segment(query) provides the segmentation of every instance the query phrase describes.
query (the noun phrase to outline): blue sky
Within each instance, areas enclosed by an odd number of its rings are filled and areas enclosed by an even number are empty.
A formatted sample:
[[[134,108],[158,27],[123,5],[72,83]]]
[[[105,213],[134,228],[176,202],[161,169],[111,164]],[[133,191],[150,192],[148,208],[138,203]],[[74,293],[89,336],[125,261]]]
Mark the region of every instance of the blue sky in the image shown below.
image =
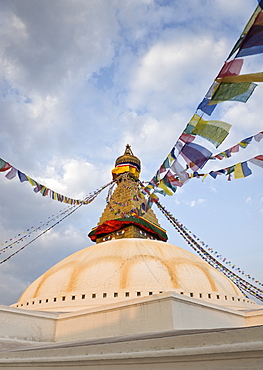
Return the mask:
[[[117,0],[113,1],[57,0],[15,0],[0,2],[1,35],[0,56],[1,157],[23,172],[57,192],[73,198],[81,198],[111,180],[111,171],[118,156],[122,154],[127,143],[131,144],[134,153],[142,162],[141,180],[150,180],[169,152],[207,91],[257,5],[256,0],[199,0],[191,1]],[[161,198],[161,202],[188,228],[211,247],[256,278],[262,281],[262,241],[260,235],[263,218],[263,170],[251,164],[252,176],[228,182],[225,176],[214,180],[209,177],[203,182],[197,179],[191,180],[172,197]],[[106,191],[91,204],[81,208],[71,216],[5,263],[0,265],[0,304],[10,304],[17,301],[18,297],[29,284],[58,261],[76,251],[92,244],[86,235],[97,222],[105,206]],[[37,226],[67,206],[34,193],[29,183],[20,183],[17,178],[8,181],[2,172],[0,179],[1,194],[0,209],[0,244],[33,226]],[[259,85],[247,104],[226,102],[216,108],[213,119],[220,119],[233,125],[229,136],[216,152],[226,149],[242,140],[263,130],[262,117],[262,85]],[[263,153],[262,143],[255,142],[227,162],[212,164],[218,169]],[[167,222],[158,210],[154,208],[162,226],[168,230],[169,242],[188,250],[186,243]],[[262,71],[262,56],[246,57],[243,73]]]

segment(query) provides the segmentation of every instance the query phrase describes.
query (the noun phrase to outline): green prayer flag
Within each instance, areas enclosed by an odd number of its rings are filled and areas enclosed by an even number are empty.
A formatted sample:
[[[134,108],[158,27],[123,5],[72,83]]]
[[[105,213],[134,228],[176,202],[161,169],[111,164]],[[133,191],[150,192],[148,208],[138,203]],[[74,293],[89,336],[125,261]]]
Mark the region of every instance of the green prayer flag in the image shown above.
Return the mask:
[[[238,101],[243,102],[245,103],[249,98],[253,92],[257,84],[248,82],[242,82],[238,83],[220,83],[214,93],[211,99],[209,104],[217,104],[224,101]]]

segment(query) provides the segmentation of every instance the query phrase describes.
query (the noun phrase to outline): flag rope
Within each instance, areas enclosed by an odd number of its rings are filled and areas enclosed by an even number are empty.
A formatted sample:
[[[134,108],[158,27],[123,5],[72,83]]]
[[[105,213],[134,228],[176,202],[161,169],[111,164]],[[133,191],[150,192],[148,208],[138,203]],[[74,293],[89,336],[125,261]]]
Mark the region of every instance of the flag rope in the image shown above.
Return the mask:
[[[104,189],[111,185],[116,181],[114,180],[109,183],[101,187],[93,193],[85,197],[84,201],[79,204],[75,204],[70,211],[57,221],[50,226],[44,230],[38,235],[32,239],[27,243],[17,250],[1,261],[0,260],[0,264],[2,264],[7,261],[12,257],[24,249],[29,245],[47,232],[53,228],[69,216],[82,206],[82,205],[91,203]],[[0,254],[8,248],[12,248],[14,246],[13,245],[17,244],[22,241],[23,237],[5,247],[0,250]],[[29,237],[33,231],[26,235]],[[36,231],[40,229],[40,227],[39,227],[34,230]],[[53,218],[51,221],[55,220]]]
[[[178,220],[173,217],[171,213],[166,210],[164,206],[161,205],[159,201],[155,201],[156,205],[168,220],[174,227],[178,232],[186,241],[200,256],[203,259],[208,263],[226,276],[244,293],[244,292],[248,293],[256,298],[261,301],[263,301],[263,291],[244,279],[239,276],[225,266],[221,263],[202,247],[190,234],[190,233],[185,230],[183,226]]]

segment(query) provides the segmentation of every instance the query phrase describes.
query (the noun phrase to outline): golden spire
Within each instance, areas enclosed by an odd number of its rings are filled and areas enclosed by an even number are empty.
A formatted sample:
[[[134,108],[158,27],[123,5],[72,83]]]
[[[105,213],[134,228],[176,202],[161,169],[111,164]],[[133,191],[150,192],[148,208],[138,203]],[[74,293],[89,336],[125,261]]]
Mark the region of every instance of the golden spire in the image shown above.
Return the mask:
[[[129,238],[145,238],[156,239],[166,241],[167,239],[166,231],[160,227],[157,217],[151,209],[142,214],[142,206],[148,204],[141,190],[139,178],[140,168],[140,161],[133,153],[129,144],[127,144],[124,154],[116,159],[115,168],[112,170],[113,178],[117,180],[115,184],[116,187],[113,193],[108,195],[107,204],[97,225],[88,235],[94,242],[99,243],[112,239]]]

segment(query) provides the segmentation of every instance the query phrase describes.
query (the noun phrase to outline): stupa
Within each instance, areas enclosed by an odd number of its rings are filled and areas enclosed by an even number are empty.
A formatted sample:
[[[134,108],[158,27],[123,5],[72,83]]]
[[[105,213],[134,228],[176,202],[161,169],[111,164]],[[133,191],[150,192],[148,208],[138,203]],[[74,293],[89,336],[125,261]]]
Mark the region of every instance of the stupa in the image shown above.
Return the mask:
[[[116,184],[116,189],[108,194],[107,204],[96,227],[88,234],[96,244],[75,253],[58,263],[33,282],[23,293],[17,303],[10,307],[0,306],[0,369],[55,369],[73,368],[108,369],[187,369],[261,369],[263,356],[262,348],[263,318],[263,308],[249,299],[224,275],[195,255],[167,242],[166,231],[160,226],[156,216],[151,209],[143,213],[138,211],[145,202],[139,186],[140,162],[127,145],[124,155],[117,159],[113,173]]]
[[[214,303],[221,306],[243,310],[258,306],[255,302],[245,297],[239,289],[224,275],[190,252],[168,243],[166,231],[161,227],[152,208],[140,217],[137,211],[145,201],[144,196],[139,189],[140,160],[133,154],[131,147],[127,145],[124,154],[117,158],[112,174],[116,184],[116,188],[108,197],[106,206],[96,227],[91,230],[89,236],[96,244],[73,254],[52,267],[30,285],[13,306],[22,309],[42,311],[68,312],[95,307],[101,307],[107,304],[124,302],[141,297],[149,297],[167,292],[171,292],[203,301]]]

